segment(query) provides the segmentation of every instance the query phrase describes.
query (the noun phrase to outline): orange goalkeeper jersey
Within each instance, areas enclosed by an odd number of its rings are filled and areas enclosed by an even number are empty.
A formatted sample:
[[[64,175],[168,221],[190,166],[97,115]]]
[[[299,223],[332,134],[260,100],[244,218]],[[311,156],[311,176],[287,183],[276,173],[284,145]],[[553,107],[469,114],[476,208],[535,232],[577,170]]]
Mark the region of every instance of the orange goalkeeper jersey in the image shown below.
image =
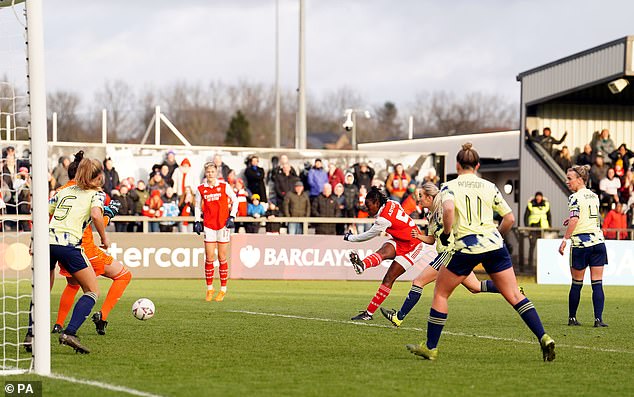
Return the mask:
[[[93,231],[91,225],[88,225],[84,230],[81,245],[87,257],[90,258],[97,256],[100,252],[100,248],[95,244],[93,235]],[[77,184],[74,180],[71,180],[56,190],[59,191],[67,187],[72,186]],[[104,216],[104,226],[107,226],[109,222],[109,217]]]

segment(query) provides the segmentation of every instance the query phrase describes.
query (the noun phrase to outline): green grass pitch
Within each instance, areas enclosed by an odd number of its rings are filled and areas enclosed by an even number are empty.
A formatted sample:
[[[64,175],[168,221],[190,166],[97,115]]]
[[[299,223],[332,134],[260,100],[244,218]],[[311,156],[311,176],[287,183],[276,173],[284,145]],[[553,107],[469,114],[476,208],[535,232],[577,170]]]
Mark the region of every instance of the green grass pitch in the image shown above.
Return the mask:
[[[408,352],[403,345],[424,340],[433,286],[426,287],[421,300],[399,330],[394,328],[377,312],[373,321],[362,324],[349,323],[349,318],[365,308],[378,287],[379,282],[268,281],[230,280],[227,298],[222,303],[204,301],[204,280],[134,280],[110,316],[107,336],[98,336],[88,319],[78,334],[92,351],[89,355],[78,355],[52,337],[52,367],[54,373],[128,388],[152,394],[170,396],[342,396],[394,395],[471,396],[543,395],[552,396],[617,396],[634,395],[634,349],[632,342],[634,287],[605,287],[606,305],[604,318],[610,328],[592,328],[591,287],[584,286],[578,317],[583,327],[566,326],[568,286],[539,286],[529,281],[523,283],[527,295],[535,304],[547,331],[557,342],[555,362],[543,363],[537,341],[512,308],[497,294],[470,295],[464,288],[458,288],[450,301],[449,318],[439,345],[439,359],[434,362],[420,360]],[[43,379],[44,396],[103,396],[128,394],[51,379]],[[158,310],[154,318],[144,322],[134,319],[129,308],[140,297],[152,298]],[[409,289],[409,282],[398,282],[383,306],[398,308]],[[52,302],[54,320],[63,283],[58,281],[53,291]],[[41,379],[33,375],[9,376],[5,380]],[[101,305],[110,281],[101,281]]]

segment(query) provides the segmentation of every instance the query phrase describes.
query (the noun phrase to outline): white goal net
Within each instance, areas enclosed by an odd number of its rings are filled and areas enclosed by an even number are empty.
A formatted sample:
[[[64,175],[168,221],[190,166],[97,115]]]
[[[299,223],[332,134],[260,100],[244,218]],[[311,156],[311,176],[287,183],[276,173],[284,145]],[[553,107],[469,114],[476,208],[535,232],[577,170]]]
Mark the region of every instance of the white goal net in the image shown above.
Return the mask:
[[[2,355],[0,373],[5,374],[27,371],[33,367],[34,361],[31,351],[34,345],[33,340],[25,337],[30,333],[29,322],[34,276],[29,248],[34,223],[31,216],[34,190],[33,178],[35,169],[32,163],[32,148],[31,141],[33,129],[32,92],[29,41],[31,34],[27,28],[27,3],[9,0],[0,0],[0,138],[1,156],[0,179],[0,291],[0,332]],[[50,339],[47,344],[49,352],[42,355],[50,368]],[[44,117],[44,129],[43,144],[46,148],[46,122]],[[41,6],[38,2],[34,7],[40,16]],[[43,180],[41,169],[38,173],[38,182]],[[41,201],[42,193],[37,191],[37,195]],[[44,303],[48,312],[48,298]],[[45,156],[38,161],[47,161]],[[45,199],[39,206],[46,205]]]

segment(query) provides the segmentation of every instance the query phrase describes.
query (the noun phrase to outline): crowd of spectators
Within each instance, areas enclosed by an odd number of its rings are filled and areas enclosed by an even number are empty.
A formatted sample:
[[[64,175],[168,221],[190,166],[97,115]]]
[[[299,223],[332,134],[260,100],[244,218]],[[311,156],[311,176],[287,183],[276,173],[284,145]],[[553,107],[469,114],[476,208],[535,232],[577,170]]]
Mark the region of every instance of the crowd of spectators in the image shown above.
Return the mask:
[[[634,227],[634,152],[628,148],[625,142],[617,146],[611,137],[608,128],[595,132],[591,141],[585,144],[580,153],[573,158],[568,146],[564,145],[559,149],[554,149],[554,145],[563,144],[567,136],[565,131],[560,139],[553,138],[550,127],[545,127],[540,136],[536,130],[529,135],[530,139],[539,144],[551,155],[564,172],[574,164],[590,166],[590,181],[589,188],[599,195],[604,228],[607,222],[613,228],[617,220],[630,228]],[[620,238],[621,234],[609,232],[607,238]]]
[[[267,170],[260,166],[260,158],[256,155],[251,155],[245,160],[243,169],[235,170],[224,163],[221,155],[214,155],[213,160],[219,171],[219,179],[232,185],[238,200],[238,217],[262,218],[262,222],[236,222],[236,232],[259,233],[263,227],[267,233],[279,233],[281,228],[287,228],[288,234],[302,234],[304,222],[264,222],[264,220],[279,217],[303,217],[318,218],[322,217],[367,218],[368,214],[364,204],[370,186],[384,186],[391,199],[402,202],[408,214],[415,218],[421,217],[421,209],[417,207],[412,195],[417,184],[401,164],[390,165],[386,178],[378,179],[376,171],[366,162],[359,162],[348,166],[317,158],[312,162],[305,162],[302,169],[295,168],[285,154],[271,158],[271,167]],[[148,222],[150,232],[192,231],[192,223],[169,221],[170,216],[192,216],[194,211],[196,187],[202,182],[200,170],[192,170],[190,159],[185,157],[178,159],[173,151],[168,151],[162,162],[153,165],[146,179],[136,179],[121,173],[111,157],[104,158],[104,191],[110,199],[121,202],[119,214],[160,218],[160,221]],[[2,197],[0,206],[4,213],[30,213],[30,166],[24,167],[17,166],[14,149],[10,147],[3,150]],[[50,197],[68,181],[69,155],[62,155],[49,174]],[[317,234],[343,234],[350,228],[357,232],[364,232],[371,224],[339,224],[310,221]],[[143,222],[115,221],[112,227],[117,232],[143,232]],[[434,172],[424,178],[437,183]],[[24,228],[29,227],[29,222],[24,222]]]

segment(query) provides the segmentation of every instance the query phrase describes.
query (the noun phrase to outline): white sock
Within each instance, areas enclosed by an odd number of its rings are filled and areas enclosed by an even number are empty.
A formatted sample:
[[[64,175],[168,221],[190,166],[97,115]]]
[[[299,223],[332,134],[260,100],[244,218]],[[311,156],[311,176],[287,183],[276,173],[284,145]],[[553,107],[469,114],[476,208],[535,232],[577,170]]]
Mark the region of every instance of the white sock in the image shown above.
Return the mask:
[[[221,286],[221,291],[226,293],[227,289],[227,287],[225,286]]]

